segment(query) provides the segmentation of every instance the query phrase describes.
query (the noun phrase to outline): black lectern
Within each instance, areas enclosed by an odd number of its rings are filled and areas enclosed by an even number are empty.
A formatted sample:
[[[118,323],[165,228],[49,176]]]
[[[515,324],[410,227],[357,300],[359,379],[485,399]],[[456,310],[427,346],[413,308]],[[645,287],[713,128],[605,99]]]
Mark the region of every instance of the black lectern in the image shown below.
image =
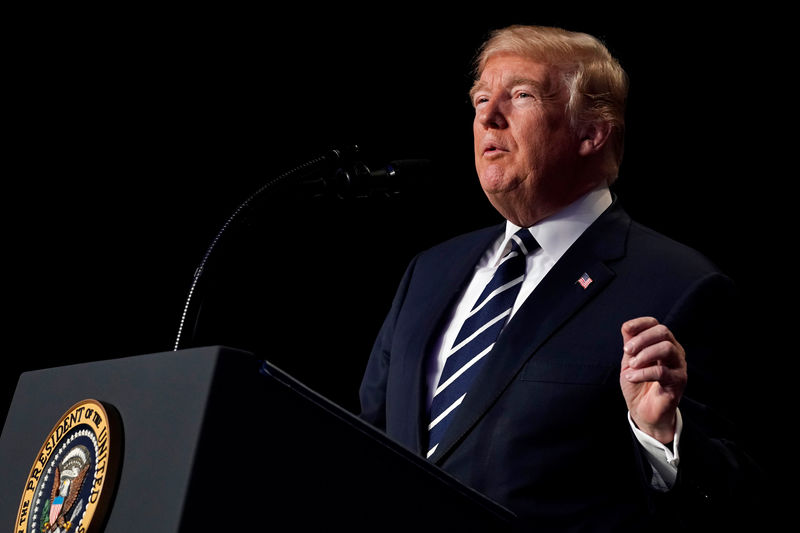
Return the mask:
[[[0,462],[5,470],[0,488],[0,522],[6,530],[15,523],[22,494],[30,478],[31,468],[50,431],[69,408],[87,397],[102,402],[118,415],[121,445],[115,489],[104,515],[105,532],[246,531],[320,531],[343,527],[348,531],[511,531],[512,513],[470,489],[268,363],[246,352],[220,347],[207,347],[102,361],[29,372],[21,375],[0,440]],[[104,440],[95,454],[102,458]]]

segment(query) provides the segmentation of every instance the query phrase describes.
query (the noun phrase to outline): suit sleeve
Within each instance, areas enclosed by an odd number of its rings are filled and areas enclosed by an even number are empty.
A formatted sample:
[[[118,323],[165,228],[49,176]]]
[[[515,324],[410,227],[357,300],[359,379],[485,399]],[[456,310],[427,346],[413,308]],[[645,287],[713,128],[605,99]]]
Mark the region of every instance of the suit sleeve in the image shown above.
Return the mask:
[[[761,511],[768,500],[765,491],[768,487],[764,471],[747,451],[748,435],[741,430],[747,425],[742,415],[747,412],[747,368],[752,362],[747,324],[743,323],[737,292],[730,280],[719,274],[712,274],[700,280],[678,300],[670,313],[663,320],[685,349],[688,369],[688,384],[680,405],[683,423],[680,445],[680,463],[676,483],[672,490],[663,494],[652,493],[655,505],[671,521],[677,521],[678,530],[720,530],[726,524],[738,531],[745,523],[749,526],[763,525],[766,518]]]
[[[359,393],[361,410],[359,416],[364,420],[382,430],[386,430],[386,391],[391,353],[391,348],[396,321],[403,305],[417,259],[415,257],[407,268],[398,288],[389,312],[379,332],[370,354],[361,384]]]

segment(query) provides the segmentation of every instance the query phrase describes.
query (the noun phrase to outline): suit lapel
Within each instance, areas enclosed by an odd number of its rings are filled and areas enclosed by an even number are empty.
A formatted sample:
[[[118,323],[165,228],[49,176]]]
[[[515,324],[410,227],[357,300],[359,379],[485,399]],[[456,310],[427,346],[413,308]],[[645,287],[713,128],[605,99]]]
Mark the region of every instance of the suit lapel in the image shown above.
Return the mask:
[[[524,365],[558,328],[580,310],[588,301],[601,292],[614,276],[613,270],[607,265],[607,261],[621,257],[624,251],[630,219],[617,206],[612,206],[583,234],[554,266],[510,321],[496,343],[484,368],[457,411],[453,415],[450,425],[431,460],[435,462],[440,461],[480,419],[515,378]],[[585,288],[577,280],[586,273],[592,280]]]
[[[425,263],[417,265],[416,269],[429,274],[418,278],[427,284],[418,291],[423,297],[414,303],[415,321],[408,329],[416,333],[409,337],[406,353],[410,356],[403,358],[402,381],[408,384],[410,395],[403,409],[419,414],[417,417],[402,416],[397,418],[407,426],[396,428],[398,439],[421,454],[427,423],[426,388],[426,375],[428,358],[452,306],[470,280],[476,265],[493,240],[501,234],[504,224],[482,230],[465,238],[452,241],[448,246],[434,249],[437,253],[421,258]]]

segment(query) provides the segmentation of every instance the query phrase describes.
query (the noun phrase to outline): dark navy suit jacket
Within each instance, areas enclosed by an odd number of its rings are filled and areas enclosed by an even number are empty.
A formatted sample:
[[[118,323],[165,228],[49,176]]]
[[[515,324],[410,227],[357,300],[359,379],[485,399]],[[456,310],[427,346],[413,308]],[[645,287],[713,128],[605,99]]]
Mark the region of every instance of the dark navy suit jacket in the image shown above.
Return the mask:
[[[700,254],[633,222],[615,201],[562,257],[507,324],[477,380],[456,413],[431,461],[453,476],[515,512],[524,526],[536,531],[678,531],[683,527],[719,527],[731,510],[753,505],[740,498],[741,488],[751,486],[749,459],[728,435],[728,425],[710,409],[720,392],[715,383],[715,371],[730,368],[738,354],[725,340],[736,317],[734,284]],[[362,417],[414,452],[423,453],[427,418],[425,400],[425,361],[481,255],[505,228],[501,225],[457,237],[418,255],[407,269],[369,359],[361,388]],[[626,405],[618,383],[622,350],[621,323],[638,316],[652,316],[668,326],[687,352],[690,382],[680,407],[685,424],[680,447],[681,462],[677,487],[664,494],[650,489],[651,470],[628,425]],[[585,272],[593,281],[585,288],[576,282]]]

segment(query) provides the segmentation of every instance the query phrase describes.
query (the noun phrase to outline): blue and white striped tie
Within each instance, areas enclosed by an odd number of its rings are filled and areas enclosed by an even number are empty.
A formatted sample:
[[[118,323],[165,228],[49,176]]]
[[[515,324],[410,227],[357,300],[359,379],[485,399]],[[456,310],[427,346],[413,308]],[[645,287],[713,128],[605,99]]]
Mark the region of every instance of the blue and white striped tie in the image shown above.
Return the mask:
[[[462,403],[469,387],[482,365],[509,317],[525,274],[525,255],[536,250],[539,245],[528,229],[523,228],[511,237],[511,251],[507,253],[463,324],[446,359],[443,371],[433,397],[429,415],[427,458],[434,453],[456,408]]]

